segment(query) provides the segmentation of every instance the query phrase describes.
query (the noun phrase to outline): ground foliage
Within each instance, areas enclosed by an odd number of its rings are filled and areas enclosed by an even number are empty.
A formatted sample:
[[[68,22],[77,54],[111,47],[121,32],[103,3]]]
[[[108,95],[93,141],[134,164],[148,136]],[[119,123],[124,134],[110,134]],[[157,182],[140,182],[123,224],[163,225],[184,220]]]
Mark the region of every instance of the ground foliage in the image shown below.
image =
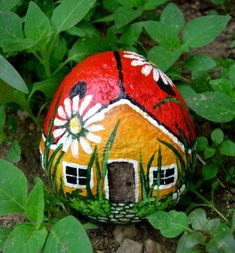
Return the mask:
[[[184,197],[180,211],[173,210],[169,212],[159,211],[149,216],[148,220],[153,227],[159,230],[165,238],[173,238],[179,236],[176,252],[223,252],[227,253],[235,251],[235,214],[234,209],[220,209],[216,201],[217,194],[223,189],[234,189],[234,180],[235,168],[232,162],[235,156],[235,144],[232,138],[234,128],[235,106],[235,61],[231,58],[212,58],[205,54],[195,54],[193,50],[200,48],[214,41],[225,28],[231,19],[230,12],[234,7],[230,1],[222,0],[211,0],[219,12],[212,10],[205,16],[193,18],[186,22],[183,12],[174,1],[160,0],[82,0],[40,1],[0,0],[0,141],[2,145],[9,143],[6,159],[10,161],[0,160],[0,216],[18,213],[24,213],[24,222],[10,228],[4,226],[0,228],[0,249],[4,252],[79,252],[92,252],[92,246],[84,229],[94,228],[94,226],[83,224],[73,217],[63,201],[52,192],[39,178],[35,179],[33,188],[29,191],[27,180],[22,172],[14,165],[20,161],[22,140],[16,134],[17,124],[10,115],[22,108],[39,128],[47,108],[59,83],[75,64],[94,53],[110,50],[125,49],[141,53],[169,75],[180,90],[194,118],[197,127],[201,125],[210,126],[198,137],[197,148],[199,159],[196,175],[189,188],[190,193]],[[235,40],[230,42],[231,48],[235,46]],[[201,194],[201,189],[206,189],[207,194]],[[68,228],[65,232],[64,227]]]

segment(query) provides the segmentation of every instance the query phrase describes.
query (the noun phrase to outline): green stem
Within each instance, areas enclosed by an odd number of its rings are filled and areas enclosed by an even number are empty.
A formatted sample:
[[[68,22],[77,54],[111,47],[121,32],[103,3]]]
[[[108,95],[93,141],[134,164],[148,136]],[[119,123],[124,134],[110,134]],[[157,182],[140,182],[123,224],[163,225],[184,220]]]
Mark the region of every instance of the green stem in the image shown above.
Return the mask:
[[[225,222],[226,223],[229,225],[230,225],[230,223],[226,217],[215,207],[211,201],[209,201],[199,193],[197,191],[190,189],[190,191],[194,193],[197,197],[201,199],[205,204],[199,204],[197,205],[208,207],[210,208],[222,218]]]
[[[56,75],[66,64],[72,60],[72,57],[70,57],[68,58],[58,66],[58,67],[52,74],[52,75]]]

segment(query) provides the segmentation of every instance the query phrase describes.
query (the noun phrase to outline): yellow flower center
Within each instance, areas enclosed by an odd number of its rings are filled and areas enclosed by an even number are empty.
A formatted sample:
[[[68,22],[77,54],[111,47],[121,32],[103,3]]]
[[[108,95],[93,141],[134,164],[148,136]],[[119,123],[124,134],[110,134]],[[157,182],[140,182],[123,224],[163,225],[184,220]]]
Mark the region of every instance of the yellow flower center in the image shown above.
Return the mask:
[[[69,123],[69,127],[72,134],[78,134],[81,130],[82,128],[81,123],[79,118],[75,116],[75,117],[72,118]]]

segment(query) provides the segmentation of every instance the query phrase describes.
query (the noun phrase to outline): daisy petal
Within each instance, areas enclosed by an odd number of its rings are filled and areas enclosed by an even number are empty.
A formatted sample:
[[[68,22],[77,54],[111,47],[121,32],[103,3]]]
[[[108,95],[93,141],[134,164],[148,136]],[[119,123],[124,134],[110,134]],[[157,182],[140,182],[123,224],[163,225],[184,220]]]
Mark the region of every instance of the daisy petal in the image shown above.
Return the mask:
[[[128,54],[124,54],[123,57],[131,59],[139,60],[142,58],[138,55]]]
[[[56,118],[55,119],[53,123],[54,123],[54,126],[64,126],[67,122],[67,120],[63,120]]]
[[[90,103],[93,97],[92,95],[87,95],[84,99],[82,103],[81,102],[81,106],[79,110],[79,114],[82,115],[84,111]]]
[[[62,106],[60,105],[58,108],[58,114],[62,119],[66,119],[66,114]]]
[[[81,145],[81,146],[85,153],[86,152],[87,154],[91,154],[92,153],[92,149],[89,143],[82,137],[81,136],[79,140]]]
[[[70,134],[66,139],[63,146],[62,151],[67,152],[72,142],[72,137]]]
[[[97,143],[100,143],[102,139],[100,136],[95,135],[91,133],[87,133],[87,135],[86,136],[89,141]]]
[[[159,79],[159,73],[158,69],[154,68],[153,71],[153,79],[157,82]]]
[[[68,117],[70,118],[71,116],[71,100],[68,98],[67,97],[64,101],[65,111]]]
[[[150,64],[145,65],[142,69],[141,72],[141,73],[145,75],[146,76],[148,76],[153,68]]]
[[[64,128],[57,128],[59,129],[55,129],[53,132],[53,134],[54,138],[58,138],[58,137],[63,135],[66,129]]]
[[[170,78],[166,75],[165,76],[165,77],[170,85],[173,87],[175,86]]]
[[[93,123],[97,122],[98,120],[98,122],[104,119],[104,113],[98,113],[94,115],[87,120],[84,125],[86,127]]]
[[[65,133],[59,140],[57,144],[58,147],[61,143],[62,144],[64,145],[64,144],[69,134],[70,133],[66,132]]]
[[[95,106],[91,107],[88,111],[83,117],[83,119],[84,121],[95,114],[101,107],[101,104],[99,103],[98,102]]]
[[[139,60],[135,60],[131,61],[131,65],[134,66],[141,66],[147,63],[143,60],[141,59]]]
[[[164,73],[162,73],[159,69],[161,79],[163,80],[164,84],[168,85],[168,83]]]
[[[73,156],[78,157],[79,152],[78,145],[78,140],[77,139],[73,139],[71,145],[71,149]]]
[[[88,126],[87,129],[89,132],[98,132],[105,129],[102,125],[90,125],[92,126]]]
[[[79,103],[79,96],[78,95],[74,97],[73,96],[72,103],[72,111],[74,115],[76,112],[78,112],[79,105],[78,107]]]

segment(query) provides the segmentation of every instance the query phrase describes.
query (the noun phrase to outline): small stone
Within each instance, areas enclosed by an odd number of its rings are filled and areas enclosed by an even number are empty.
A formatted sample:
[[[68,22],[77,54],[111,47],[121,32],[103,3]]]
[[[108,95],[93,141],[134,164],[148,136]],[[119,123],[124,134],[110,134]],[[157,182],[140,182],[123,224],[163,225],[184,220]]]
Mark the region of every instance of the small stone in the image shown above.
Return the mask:
[[[155,241],[151,240],[152,239],[147,239],[145,242],[145,252],[143,253],[163,253],[163,250],[160,244]]]
[[[126,226],[120,225],[116,226],[113,232],[114,237],[117,242],[120,243],[124,241],[124,239],[134,239],[136,236],[138,231],[134,224]],[[124,220],[125,222],[127,221],[125,220]]]
[[[134,240],[126,239],[125,239],[123,243],[118,249],[116,253],[143,253],[143,244],[135,241]]]

